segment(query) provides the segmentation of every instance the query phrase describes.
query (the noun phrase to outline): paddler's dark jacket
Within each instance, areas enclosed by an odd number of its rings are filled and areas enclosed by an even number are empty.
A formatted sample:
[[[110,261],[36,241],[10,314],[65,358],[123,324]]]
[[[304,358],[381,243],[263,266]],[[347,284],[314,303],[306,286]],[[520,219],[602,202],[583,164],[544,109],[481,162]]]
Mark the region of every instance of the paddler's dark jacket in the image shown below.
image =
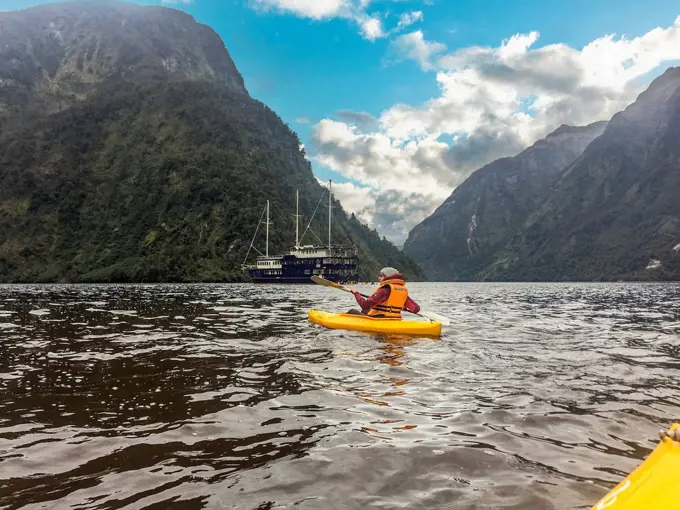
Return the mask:
[[[354,293],[355,298],[362,310],[362,313],[366,313],[377,305],[385,302],[389,298],[390,292],[390,287],[386,285],[382,286],[383,285],[389,283],[389,280],[405,280],[401,274],[395,274],[382,280],[381,286],[374,294],[368,298],[363,298],[356,290]],[[413,313],[418,313],[420,310],[420,306],[408,296],[403,310]]]

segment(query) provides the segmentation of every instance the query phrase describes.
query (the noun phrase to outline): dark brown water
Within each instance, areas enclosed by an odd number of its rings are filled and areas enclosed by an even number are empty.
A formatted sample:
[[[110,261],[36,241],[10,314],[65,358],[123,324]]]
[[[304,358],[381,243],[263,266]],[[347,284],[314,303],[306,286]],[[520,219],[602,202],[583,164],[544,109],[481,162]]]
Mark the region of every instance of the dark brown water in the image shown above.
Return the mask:
[[[680,285],[617,285],[411,284],[411,294],[425,308],[449,315],[454,321],[440,340],[398,338],[324,329],[307,323],[306,312],[312,307],[339,312],[352,306],[351,295],[315,286],[191,285],[141,286],[0,286],[0,508],[142,509],[404,508],[557,509],[589,508],[655,447],[657,430],[680,418],[679,378],[680,358]]]

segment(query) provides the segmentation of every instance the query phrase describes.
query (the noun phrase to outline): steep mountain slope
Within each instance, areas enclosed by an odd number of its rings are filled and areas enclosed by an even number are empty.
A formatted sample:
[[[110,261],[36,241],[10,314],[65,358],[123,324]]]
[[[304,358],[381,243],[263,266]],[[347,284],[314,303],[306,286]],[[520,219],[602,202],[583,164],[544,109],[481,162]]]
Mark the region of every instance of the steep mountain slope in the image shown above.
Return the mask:
[[[160,79],[164,81],[213,81],[238,94],[247,94],[242,78],[218,35],[209,27],[195,23],[191,17],[181,11],[163,8],[141,8],[133,4],[102,0],[49,4],[31,9],[0,14],[0,116],[6,119],[9,114],[32,107],[37,115],[61,110],[95,92],[96,85],[110,81],[141,82]]]
[[[295,189],[300,189],[300,209],[308,220],[322,193],[296,136],[274,112],[248,95],[241,76],[217,34],[178,10],[112,2],[71,2],[0,14],[0,281],[221,281],[241,278],[240,268],[266,199],[271,201],[272,221],[270,253],[288,248],[294,240]],[[360,274],[372,280],[382,265],[399,266],[411,280],[423,278],[419,268],[393,245],[345,214],[336,202],[333,241],[355,243],[360,249]],[[312,229],[324,233],[326,217],[318,213]]]
[[[658,78],[624,111],[614,116],[605,130],[563,174],[544,203],[530,218],[510,244],[504,260],[491,271],[492,278],[546,280],[656,279],[680,279],[680,68],[671,68]]]
[[[531,213],[536,210],[563,169],[582,153],[589,144],[604,131],[606,123],[600,122],[583,127],[563,126],[514,157],[502,158],[491,163],[473,173],[434,213],[411,231],[404,247],[404,252],[415,259],[432,280],[473,280],[493,262],[498,251],[503,249]]]

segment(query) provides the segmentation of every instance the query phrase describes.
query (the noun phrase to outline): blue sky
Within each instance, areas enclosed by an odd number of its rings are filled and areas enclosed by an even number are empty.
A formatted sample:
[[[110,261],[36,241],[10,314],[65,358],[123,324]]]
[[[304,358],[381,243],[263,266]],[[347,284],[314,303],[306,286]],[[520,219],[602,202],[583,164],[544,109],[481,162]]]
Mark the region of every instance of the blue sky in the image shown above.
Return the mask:
[[[400,244],[411,227],[426,216],[473,170],[500,156],[512,155],[563,123],[581,124],[607,118],[631,102],[646,83],[680,58],[670,47],[678,42],[680,6],[674,1],[604,0],[479,1],[441,0],[198,0],[186,1],[136,0],[143,5],[163,5],[184,10],[219,33],[243,76],[250,94],[270,106],[301,136],[318,177],[348,183],[336,188],[345,208],[360,213],[361,217]],[[563,80],[566,87],[547,86],[548,79],[529,84],[521,78],[500,84],[485,72],[489,63],[503,61],[519,78],[530,63]],[[603,97],[615,90],[617,99],[595,104],[578,96],[587,87],[603,89]],[[36,0],[0,0],[0,10],[12,10],[44,3]],[[344,111],[368,113],[377,120],[363,125]],[[507,112],[504,122],[488,123],[486,112]],[[555,114],[557,105],[568,106],[569,116]],[[589,52],[581,51],[595,40],[604,42]],[[657,27],[664,31],[660,40],[648,34]],[[642,36],[654,42],[651,52],[644,43]],[[638,84],[634,91],[622,89],[626,83]],[[399,19],[413,21],[398,29]],[[609,34],[616,34],[612,40],[601,39]],[[633,62],[634,73],[625,72]]]

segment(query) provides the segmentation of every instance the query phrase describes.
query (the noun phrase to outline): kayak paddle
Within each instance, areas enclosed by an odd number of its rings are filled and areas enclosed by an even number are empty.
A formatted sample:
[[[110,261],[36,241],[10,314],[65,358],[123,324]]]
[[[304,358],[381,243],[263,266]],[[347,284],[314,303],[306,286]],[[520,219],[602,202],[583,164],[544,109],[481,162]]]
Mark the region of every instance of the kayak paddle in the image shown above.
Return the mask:
[[[449,326],[451,323],[450,319],[434,312],[425,311],[421,311],[415,314],[436,322],[440,322],[443,326]],[[330,287],[352,293],[352,291],[340,284],[323,278],[315,275],[311,277],[312,281],[323,286]],[[369,296],[359,293],[363,297],[369,297]]]

